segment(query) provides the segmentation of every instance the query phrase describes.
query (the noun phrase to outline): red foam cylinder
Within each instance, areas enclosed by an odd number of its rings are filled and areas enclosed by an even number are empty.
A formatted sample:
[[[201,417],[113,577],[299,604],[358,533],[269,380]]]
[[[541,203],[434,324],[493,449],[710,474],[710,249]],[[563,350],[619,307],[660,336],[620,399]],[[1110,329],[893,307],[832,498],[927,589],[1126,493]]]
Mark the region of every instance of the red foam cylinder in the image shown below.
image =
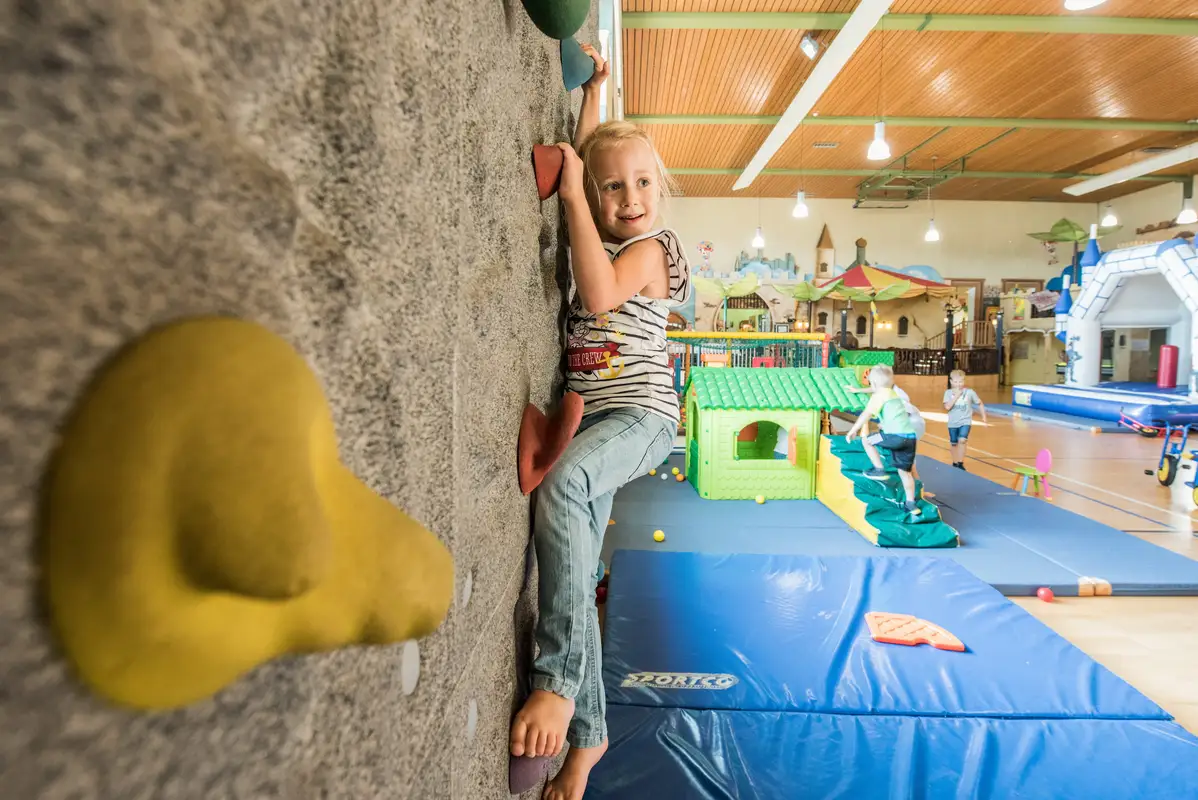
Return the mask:
[[[1176,387],[1177,381],[1179,350],[1177,346],[1165,344],[1160,347],[1157,387],[1163,389],[1172,389]]]

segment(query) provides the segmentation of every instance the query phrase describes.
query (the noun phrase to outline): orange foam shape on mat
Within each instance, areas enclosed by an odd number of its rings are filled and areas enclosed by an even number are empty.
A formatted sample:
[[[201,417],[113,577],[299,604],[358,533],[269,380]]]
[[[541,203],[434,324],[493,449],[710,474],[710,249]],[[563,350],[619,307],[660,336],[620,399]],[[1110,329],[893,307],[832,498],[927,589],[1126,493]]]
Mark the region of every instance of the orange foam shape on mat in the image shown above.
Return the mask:
[[[518,476],[521,492],[526,495],[531,493],[540,483],[565,450],[580,425],[583,408],[583,399],[577,393],[567,392],[555,415],[551,418],[544,415],[537,407],[530,403],[524,410],[518,443]]]
[[[940,626],[911,615],[886,612],[868,612],[865,617],[872,637],[877,642],[913,646],[926,643],[937,649],[964,652],[964,644],[955,636]]]

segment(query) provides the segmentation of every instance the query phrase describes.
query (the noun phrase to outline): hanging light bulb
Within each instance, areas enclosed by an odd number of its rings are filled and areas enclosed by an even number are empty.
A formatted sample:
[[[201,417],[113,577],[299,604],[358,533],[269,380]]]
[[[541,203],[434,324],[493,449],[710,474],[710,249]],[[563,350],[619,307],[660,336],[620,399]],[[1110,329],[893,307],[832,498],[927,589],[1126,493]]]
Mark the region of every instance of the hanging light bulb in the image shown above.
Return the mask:
[[[928,199],[930,206],[930,218],[928,230],[925,234],[925,242],[932,243],[940,241],[940,234],[935,225],[935,211],[934,200],[932,194],[932,182],[928,183]],[[932,178],[934,183],[936,173],[936,168],[937,156],[932,156]]]
[[[809,215],[809,208],[805,200],[805,192],[800,190],[797,194],[797,201],[792,213],[794,218],[807,218]]]
[[[1101,221],[1101,227],[1114,227],[1119,224],[1118,219],[1113,210],[1112,206],[1109,202],[1106,207],[1106,212]]]
[[[755,236],[752,242],[752,246],[757,249],[763,249],[765,245],[761,227],[757,227]]]
[[[875,124],[875,131],[874,138],[869,147],[867,155],[869,160],[878,161],[887,160],[891,158],[891,150],[885,139],[885,124],[882,120]]]
[[[1196,212],[1193,198],[1186,198],[1183,203],[1183,209],[1176,220],[1177,224],[1182,225],[1186,225],[1198,223],[1198,212]]]

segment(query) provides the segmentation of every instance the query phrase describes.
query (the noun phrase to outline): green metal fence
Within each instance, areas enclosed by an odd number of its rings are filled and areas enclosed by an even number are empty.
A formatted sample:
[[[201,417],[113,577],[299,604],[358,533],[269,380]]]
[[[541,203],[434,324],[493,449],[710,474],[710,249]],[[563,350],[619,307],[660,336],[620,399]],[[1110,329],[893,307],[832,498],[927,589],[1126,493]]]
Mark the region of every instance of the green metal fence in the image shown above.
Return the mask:
[[[707,366],[782,368],[807,367],[826,367],[835,361],[835,349],[824,334],[780,333],[714,333],[681,331],[668,333],[668,348],[674,371],[676,388],[681,393],[685,386],[691,368]]]

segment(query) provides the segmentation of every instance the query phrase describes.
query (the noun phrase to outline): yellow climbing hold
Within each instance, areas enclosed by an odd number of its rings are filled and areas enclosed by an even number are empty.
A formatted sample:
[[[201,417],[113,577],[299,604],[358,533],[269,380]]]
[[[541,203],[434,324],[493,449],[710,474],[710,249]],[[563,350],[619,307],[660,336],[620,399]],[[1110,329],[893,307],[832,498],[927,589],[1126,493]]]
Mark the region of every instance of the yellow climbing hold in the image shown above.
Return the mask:
[[[324,651],[360,644],[389,644],[423,637],[441,625],[452,599],[454,572],[450,553],[436,537],[365,485],[339,460],[333,418],[318,378],[291,345],[259,325],[240,320],[214,317],[190,320],[155,329],[118,354],[87,389],[66,423],[46,478],[43,565],[52,628],[78,676],[99,694],[119,704],[146,710],[176,708],[207,698],[258,665],[285,654]]]
[[[755,499],[756,503],[759,504],[764,504],[765,502],[765,497],[762,495],[757,495]]]
[[[663,542],[665,539],[665,535],[662,530],[658,530],[654,532],[653,537],[656,542]]]

